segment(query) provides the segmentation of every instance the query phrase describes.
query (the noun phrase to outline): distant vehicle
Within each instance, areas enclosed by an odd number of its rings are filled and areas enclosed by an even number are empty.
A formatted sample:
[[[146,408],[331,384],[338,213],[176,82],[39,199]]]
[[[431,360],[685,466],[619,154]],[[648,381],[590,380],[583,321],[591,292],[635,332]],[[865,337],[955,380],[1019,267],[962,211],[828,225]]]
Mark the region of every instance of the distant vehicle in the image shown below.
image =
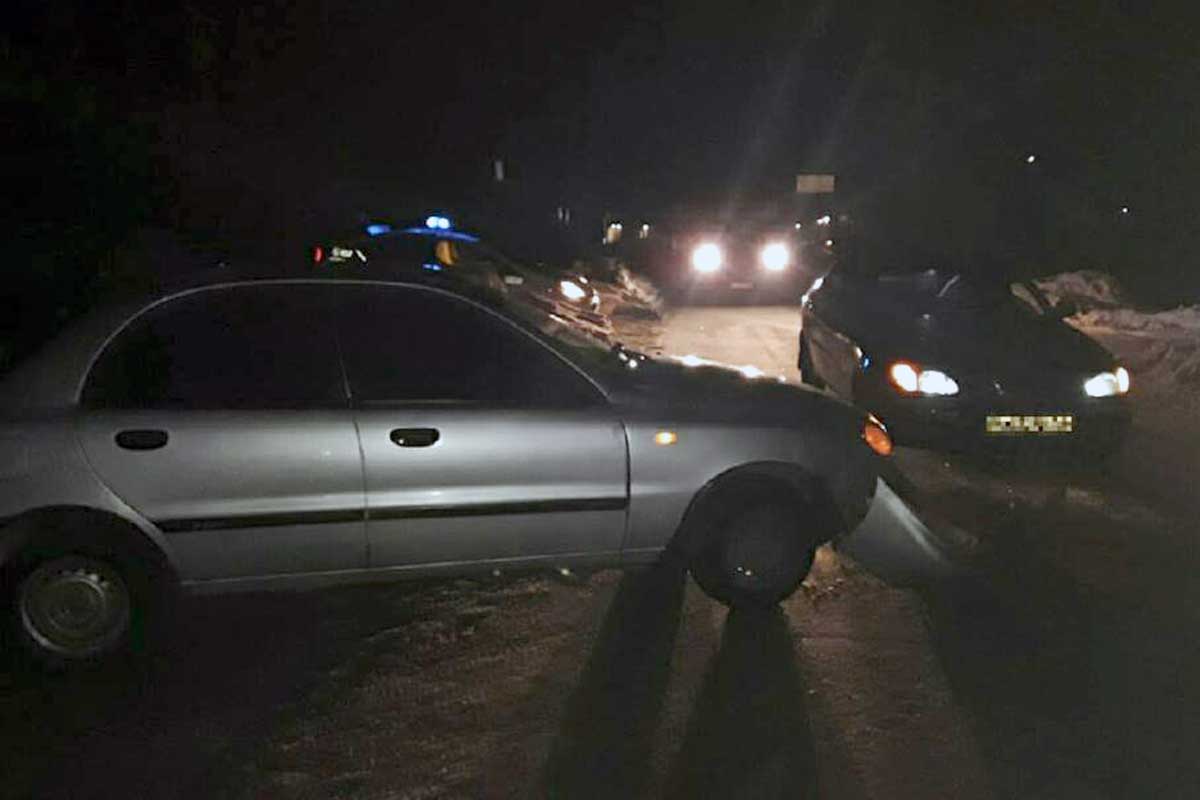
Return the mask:
[[[699,223],[672,233],[667,248],[660,248],[650,269],[662,287],[676,297],[752,297],[756,299],[795,302],[814,277],[807,255],[811,250],[791,225],[707,225]]]
[[[433,215],[421,222],[405,225],[376,222],[366,225],[360,230],[313,245],[310,252],[311,261],[318,271],[326,273],[417,280],[431,285],[479,287],[506,294],[524,294],[526,299],[566,318],[597,335],[611,335],[611,322],[601,310],[601,295],[585,276],[571,271],[560,271],[543,265],[519,263],[481,241],[480,237],[455,228],[448,217]]]
[[[945,449],[1040,449],[1110,453],[1120,444],[1132,418],[1127,397],[1131,376],[1103,347],[1061,320],[1075,311],[1069,306],[1053,306],[1032,281],[992,281],[933,270],[918,273],[864,277],[834,271],[816,281],[803,298],[798,364],[806,383],[827,388],[881,418],[898,443]]]
[[[290,278],[205,284],[93,312],[0,383],[0,590],[17,640],[43,661],[65,665],[116,651],[176,586],[193,593],[312,587],[351,582],[541,567],[631,567],[652,562],[669,552],[688,565],[705,592],[731,606],[771,605],[793,593],[810,568],[815,546],[858,525],[872,500],[888,433],[866,415],[821,393],[723,370],[661,363],[584,335],[557,316],[520,299],[403,281]]]

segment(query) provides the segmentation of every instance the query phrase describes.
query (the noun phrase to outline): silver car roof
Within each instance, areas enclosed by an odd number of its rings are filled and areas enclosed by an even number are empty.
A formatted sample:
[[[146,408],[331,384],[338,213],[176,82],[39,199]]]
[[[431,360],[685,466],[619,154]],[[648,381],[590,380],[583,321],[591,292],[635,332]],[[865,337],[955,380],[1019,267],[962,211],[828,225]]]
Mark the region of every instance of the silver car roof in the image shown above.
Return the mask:
[[[415,282],[362,277],[232,277],[227,275],[220,279],[185,282],[170,290],[155,292],[137,298],[101,306],[72,323],[35,353],[23,361],[0,382],[0,412],[10,415],[49,413],[71,409],[77,405],[84,382],[93,362],[108,343],[130,322],[155,306],[197,292],[248,285],[284,284],[405,286],[443,292],[475,301],[497,310],[485,297],[472,292]]]

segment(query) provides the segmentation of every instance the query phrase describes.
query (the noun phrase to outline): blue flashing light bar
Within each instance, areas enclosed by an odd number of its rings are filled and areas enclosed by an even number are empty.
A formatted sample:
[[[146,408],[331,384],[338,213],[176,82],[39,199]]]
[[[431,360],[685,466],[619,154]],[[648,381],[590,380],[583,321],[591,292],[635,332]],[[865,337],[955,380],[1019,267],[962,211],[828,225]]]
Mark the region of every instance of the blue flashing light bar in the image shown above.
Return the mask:
[[[366,225],[366,233],[370,236],[377,236],[389,233],[392,231],[392,226],[385,223],[374,223]]]
[[[425,222],[427,228],[443,230],[448,230],[451,228],[451,224],[448,218],[434,215],[435,216],[428,216]]]
[[[435,263],[423,263],[423,269],[430,271],[439,272],[443,270],[442,265]]]
[[[466,242],[471,243],[475,243],[479,242],[479,238],[459,231],[444,229],[436,229],[417,227],[403,229],[401,232],[405,234],[427,236]]]

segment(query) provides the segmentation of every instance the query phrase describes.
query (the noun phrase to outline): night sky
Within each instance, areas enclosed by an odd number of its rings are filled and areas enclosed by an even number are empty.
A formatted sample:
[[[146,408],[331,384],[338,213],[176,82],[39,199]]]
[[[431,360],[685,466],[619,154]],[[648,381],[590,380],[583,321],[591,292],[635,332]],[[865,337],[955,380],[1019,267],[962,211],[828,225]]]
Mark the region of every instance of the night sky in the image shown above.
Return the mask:
[[[195,2],[184,4],[25,4],[7,37],[12,96],[32,96],[43,118],[29,135],[11,132],[10,161],[25,163],[21,149],[52,159],[45,131],[86,105],[93,125],[117,129],[139,142],[124,169],[148,185],[141,220],[183,231],[279,231],[279,235],[363,213],[486,196],[492,158],[502,157],[527,198],[651,217],[680,202],[735,205],[786,195],[797,171],[835,172],[840,178],[839,199],[878,241],[943,248],[955,258],[1009,257],[1052,269],[1094,266],[1145,277],[1147,284],[1196,283],[1200,110],[1200,15],[1184,4],[1011,2],[1000,4],[893,2],[608,3],[585,8],[565,3]],[[78,212],[77,204],[57,204],[52,193],[24,213],[37,218]],[[70,90],[88,95],[54,104],[44,98]]]

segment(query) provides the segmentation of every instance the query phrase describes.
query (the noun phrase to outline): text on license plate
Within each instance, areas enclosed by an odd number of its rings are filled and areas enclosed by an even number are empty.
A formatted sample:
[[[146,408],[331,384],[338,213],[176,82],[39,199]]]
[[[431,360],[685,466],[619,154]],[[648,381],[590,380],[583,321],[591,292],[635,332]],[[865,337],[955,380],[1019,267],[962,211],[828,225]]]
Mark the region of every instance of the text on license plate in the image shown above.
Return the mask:
[[[989,415],[986,419],[986,430],[988,434],[1006,435],[1037,434],[1059,434],[1072,433],[1074,426],[1073,415],[1061,414],[1059,415]]]

